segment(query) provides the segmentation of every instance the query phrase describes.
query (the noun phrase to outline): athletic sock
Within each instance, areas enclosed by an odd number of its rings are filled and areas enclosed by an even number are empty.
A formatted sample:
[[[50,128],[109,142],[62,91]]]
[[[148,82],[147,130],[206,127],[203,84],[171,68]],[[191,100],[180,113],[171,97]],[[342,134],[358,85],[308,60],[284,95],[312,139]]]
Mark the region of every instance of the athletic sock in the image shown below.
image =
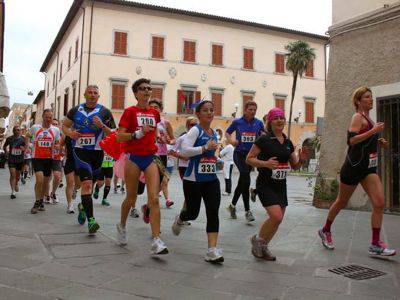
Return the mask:
[[[372,244],[378,246],[379,246],[380,238],[380,232],[381,228],[372,228]]]
[[[332,221],[327,218],[325,225],[323,228],[323,232],[331,232],[331,226],[333,222],[334,221]]]
[[[103,196],[103,200],[106,199],[107,199],[107,197],[110,191],[111,187],[110,186],[106,186],[104,187]]]
[[[81,195],[81,201],[83,206],[88,220],[93,217],[93,203],[92,198],[90,194],[86,195]]]

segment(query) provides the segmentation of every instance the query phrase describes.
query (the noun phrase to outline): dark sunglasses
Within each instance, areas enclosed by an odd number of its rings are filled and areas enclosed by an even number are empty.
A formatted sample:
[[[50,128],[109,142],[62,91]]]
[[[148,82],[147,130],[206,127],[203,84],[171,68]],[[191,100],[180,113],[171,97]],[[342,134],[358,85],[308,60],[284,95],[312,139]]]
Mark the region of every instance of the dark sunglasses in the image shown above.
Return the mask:
[[[138,87],[138,88],[139,91],[143,91],[147,90],[148,91],[152,91],[152,87],[148,86],[146,87]]]

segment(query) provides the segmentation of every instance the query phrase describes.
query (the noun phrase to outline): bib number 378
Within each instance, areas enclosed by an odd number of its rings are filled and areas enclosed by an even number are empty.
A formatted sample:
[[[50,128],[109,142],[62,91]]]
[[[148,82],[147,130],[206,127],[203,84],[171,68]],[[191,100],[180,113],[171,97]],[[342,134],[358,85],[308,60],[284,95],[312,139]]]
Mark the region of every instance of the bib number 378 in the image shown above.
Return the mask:
[[[206,158],[202,158],[199,163],[198,172],[200,174],[215,174],[216,172],[216,158],[212,157],[204,157]]]
[[[287,164],[279,164],[277,168],[273,170],[272,169],[272,173],[271,178],[277,180],[282,180],[286,179],[286,178],[288,174],[291,169],[289,165]]]

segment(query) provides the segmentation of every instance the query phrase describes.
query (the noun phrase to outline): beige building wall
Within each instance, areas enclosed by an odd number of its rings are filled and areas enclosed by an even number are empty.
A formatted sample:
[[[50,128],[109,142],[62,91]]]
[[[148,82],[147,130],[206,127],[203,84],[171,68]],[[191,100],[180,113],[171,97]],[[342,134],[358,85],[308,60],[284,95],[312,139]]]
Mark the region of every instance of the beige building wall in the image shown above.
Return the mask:
[[[136,103],[130,87],[135,80],[141,77],[151,78],[155,82],[164,85],[164,111],[170,119],[176,118],[177,104],[177,90],[189,86],[201,92],[202,98],[210,99],[211,88],[223,89],[222,117],[216,119],[216,126],[226,128],[231,115],[235,110],[235,103],[238,103],[238,115],[242,114],[242,92],[254,92],[255,100],[259,105],[258,117],[262,117],[275,103],[274,94],[287,95],[285,107],[288,117],[292,79],[291,74],[275,74],[275,53],[284,53],[284,45],[293,40],[304,39],[315,49],[317,57],[314,64],[314,78],[299,78],[294,107],[293,118],[301,111],[298,128],[293,130],[296,144],[306,127],[312,134],[315,130],[316,124],[304,124],[306,98],[315,100],[315,121],[324,115],[325,99],[325,79],[324,40],[298,35],[273,31],[242,25],[177,14],[167,13],[153,10],[95,3],[92,24],[89,78],[87,76],[89,53],[89,31],[91,20],[91,6],[86,6],[84,49],[81,80],[81,98],[87,82],[97,84],[100,88],[100,103],[111,108],[111,83],[115,81],[124,82],[126,86],[126,107]],[[64,93],[67,88],[71,89],[72,82],[79,79],[79,61],[59,80],[58,87],[46,95],[45,107],[49,107],[60,96],[60,106],[62,111]],[[83,15],[80,11],[59,46],[59,55],[58,66],[62,60],[64,70],[69,47],[74,47],[74,40],[81,35]],[[113,34],[115,30],[128,32],[128,56],[113,55]],[[151,38],[153,34],[165,37],[165,60],[151,59]],[[195,40],[197,44],[197,52],[196,63],[183,63],[183,43],[184,39]],[[213,42],[223,44],[224,48],[223,59],[223,67],[211,67],[211,46]],[[254,70],[249,71],[242,70],[243,60],[243,47],[250,47],[254,49]],[[47,70],[46,80],[52,80],[52,75],[58,64],[55,54]],[[114,115],[118,121],[121,112],[113,110]],[[179,115],[177,122],[182,123],[185,116]],[[171,76],[171,70],[176,71],[176,76]]]

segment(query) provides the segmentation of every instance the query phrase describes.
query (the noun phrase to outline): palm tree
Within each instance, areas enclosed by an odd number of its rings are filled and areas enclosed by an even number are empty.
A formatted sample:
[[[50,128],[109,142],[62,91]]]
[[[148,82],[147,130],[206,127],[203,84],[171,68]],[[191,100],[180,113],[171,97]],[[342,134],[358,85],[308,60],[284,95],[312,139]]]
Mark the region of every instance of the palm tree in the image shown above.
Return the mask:
[[[286,68],[293,74],[293,78],[291,98],[289,115],[288,132],[288,137],[290,138],[291,131],[292,115],[293,104],[296,90],[298,76],[302,77],[303,74],[307,68],[307,64],[311,61],[316,57],[315,53],[315,49],[311,48],[307,42],[301,40],[297,40],[289,43],[285,46],[285,50],[289,52],[285,55],[287,60],[286,63]]]

